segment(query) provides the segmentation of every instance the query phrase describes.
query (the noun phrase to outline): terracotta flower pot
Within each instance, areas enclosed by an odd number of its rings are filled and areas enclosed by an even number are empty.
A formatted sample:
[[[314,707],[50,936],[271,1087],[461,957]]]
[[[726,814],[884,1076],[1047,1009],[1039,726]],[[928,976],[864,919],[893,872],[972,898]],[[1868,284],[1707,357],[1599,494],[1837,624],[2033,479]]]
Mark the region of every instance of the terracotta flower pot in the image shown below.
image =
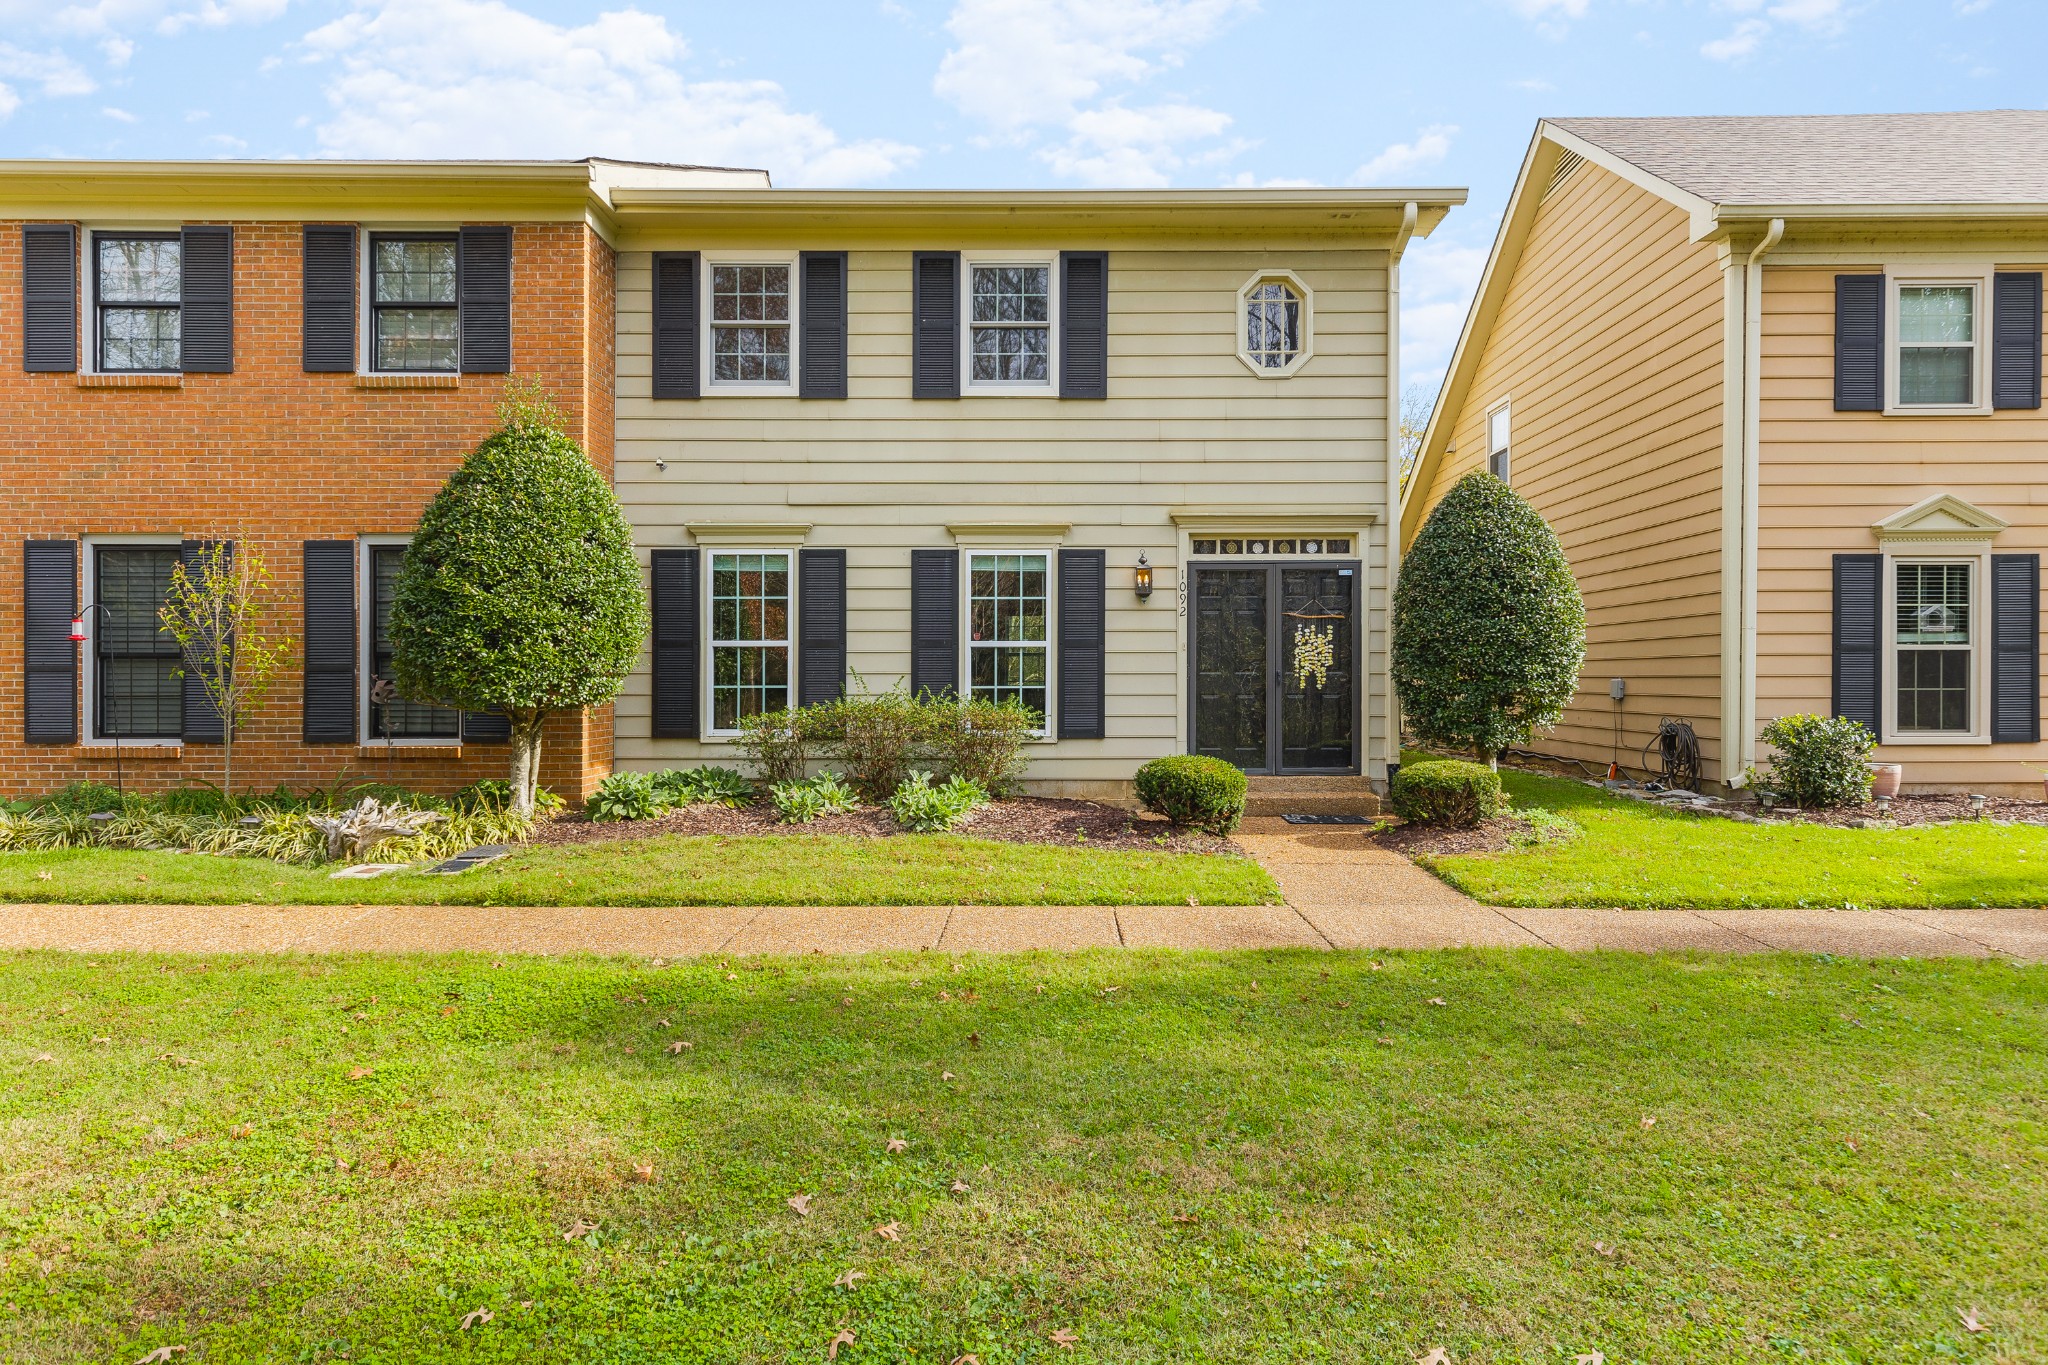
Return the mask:
[[[1873,776],[1872,796],[1894,797],[1898,795],[1903,777],[1902,765],[1896,764],[1885,763],[1873,765]]]

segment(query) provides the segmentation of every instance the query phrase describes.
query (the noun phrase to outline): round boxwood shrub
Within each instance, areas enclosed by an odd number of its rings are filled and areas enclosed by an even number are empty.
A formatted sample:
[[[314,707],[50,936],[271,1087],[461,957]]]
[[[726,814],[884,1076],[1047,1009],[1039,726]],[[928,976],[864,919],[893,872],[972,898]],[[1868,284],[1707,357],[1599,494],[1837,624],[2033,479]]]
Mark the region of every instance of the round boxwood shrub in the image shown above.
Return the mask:
[[[1555,534],[1538,513],[1503,481],[1483,471],[1463,477],[1436,506],[1401,563],[1394,610],[1393,672],[1405,720],[1423,744],[1490,757],[1501,748],[1528,742],[1535,730],[1555,725],[1574,696],[1584,653],[1585,611],[1573,574]]]
[[[1874,775],[1868,763],[1876,742],[1867,728],[1852,718],[1797,714],[1777,718],[1764,726],[1760,737],[1775,749],[1766,783],[1768,789],[1806,809],[1861,805],[1869,800]]]
[[[1503,812],[1506,804],[1499,773],[1487,765],[1463,760],[1431,760],[1402,766],[1391,783],[1391,803],[1396,814],[1411,822],[1469,827]]]
[[[1136,794],[1146,810],[1166,816],[1176,824],[1195,827],[1220,836],[1231,833],[1243,817],[1248,784],[1243,772],[1222,759],[1199,755],[1177,755],[1151,760],[1140,767],[1135,778]]]

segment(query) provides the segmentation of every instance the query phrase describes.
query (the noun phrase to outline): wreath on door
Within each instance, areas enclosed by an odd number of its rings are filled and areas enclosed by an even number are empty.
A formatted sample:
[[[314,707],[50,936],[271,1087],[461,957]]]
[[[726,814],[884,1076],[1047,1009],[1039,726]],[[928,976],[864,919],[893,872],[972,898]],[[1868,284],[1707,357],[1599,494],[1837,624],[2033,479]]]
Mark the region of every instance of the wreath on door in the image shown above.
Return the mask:
[[[1311,678],[1318,689],[1326,685],[1328,669],[1334,664],[1335,627],[1300,623],[1295,626],[1293,639],[1292,668],[1297,689],[1307,690]]]

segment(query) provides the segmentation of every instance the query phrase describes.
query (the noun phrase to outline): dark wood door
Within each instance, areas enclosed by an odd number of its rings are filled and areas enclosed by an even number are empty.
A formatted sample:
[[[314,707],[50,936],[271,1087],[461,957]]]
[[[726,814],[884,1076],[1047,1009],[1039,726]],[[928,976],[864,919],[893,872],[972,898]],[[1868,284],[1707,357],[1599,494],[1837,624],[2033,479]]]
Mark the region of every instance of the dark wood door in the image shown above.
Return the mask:
[[[1357,772],[1358,650],[1357,581],[1355,564],[1197,565],[1193,570],[1191,640],[1191,751],[1224,759],[1252,774]]]

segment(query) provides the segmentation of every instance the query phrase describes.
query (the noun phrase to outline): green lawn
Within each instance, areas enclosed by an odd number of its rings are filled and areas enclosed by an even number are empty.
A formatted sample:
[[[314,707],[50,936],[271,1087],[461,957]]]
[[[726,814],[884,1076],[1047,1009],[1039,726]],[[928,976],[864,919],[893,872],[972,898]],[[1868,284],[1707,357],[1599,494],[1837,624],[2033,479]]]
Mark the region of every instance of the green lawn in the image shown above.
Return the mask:
[[[176,1362],[819,1361],[842,1326],[857,1337],[840,1362],[941,1362],[1405,1362],[1440,1344],[1459,1365],[1513,1360],[1896,1362],[2048,1360],[2040,1249],[2048,1236],[2048,975],[1998,962],[1873,963],[1791,956],[1697,958],[1527,952],[1363,955],[1298,953],[698,962],[437,958],[159,958],[39,953],[0,956],[0,1359],[127,1362],[181,1344]]]
[[[948,835],[861,838],[838,836],[673,836],[525,850],[471,873],[445,878],[410,871],[371,880],[332,880],[327,869],[304,869],[262,860],[109,850],[0,853],[0,902],[319,903],[542,905],[1188,904],[1261,904],[1280,899],[1272,879],[1250,858],[1215,854],[1113,851],[1080,847],[1020,844]]]
[[[1662,810],[1560,779],[1502,770],[1512,806],[1553,811],[1581,827],[1584,836],[1504,853],[1425,857],[1422,864],[1480,901],[1505,906],[1616,906],[1642,908],[2048,906],[2048,828],[1967,823],[1874,831],[1791,825],[1762,826]]]

